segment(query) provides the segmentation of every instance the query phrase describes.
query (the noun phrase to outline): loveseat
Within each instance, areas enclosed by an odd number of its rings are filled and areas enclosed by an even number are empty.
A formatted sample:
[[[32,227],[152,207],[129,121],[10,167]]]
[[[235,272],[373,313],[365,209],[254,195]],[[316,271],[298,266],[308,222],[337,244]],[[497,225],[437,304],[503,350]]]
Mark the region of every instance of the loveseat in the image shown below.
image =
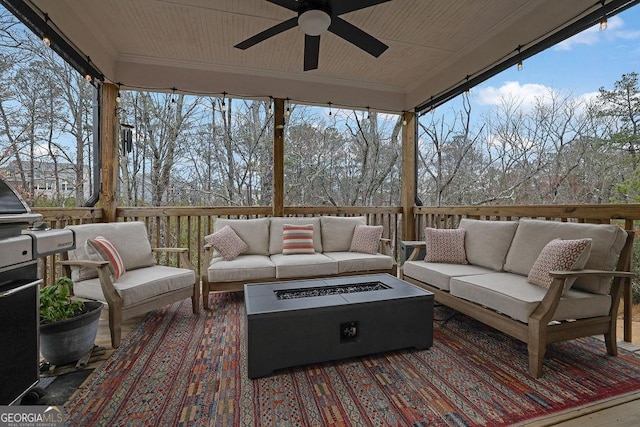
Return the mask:
[[[208,309],[208,294],[212,291],[242,291],[244,283],[254,283],[345,275],[381,273],[396,274],[396,264],[391,252],[390,240],[381,238],[383,226],[368,226],[365,217],[345,217],[323,216],[319,217],[270,217],[255,219],[232,219],[218,218],[214,223],[214,233],[205,237],[205,263],[207,267],[202,276],[202,294],[204,307]]]
[[[466,219],[460,220],[458,229],[448,230],[425,229],[425,241],[420,245],[426,248],[425,259],[416,259],[421,248],[416,247],[401,269],[401,277],[405,280],[433,292],[437,301],[527,343],[529,356],[529,373],[540,378],[547,344],[587,336],[604,334],[608,354],[617,356],[616,323],[619,303],[624,283],[635,275],[629,272],[633,234],[613,224],[588,224],[529,219],[514,221],[495,221]]]

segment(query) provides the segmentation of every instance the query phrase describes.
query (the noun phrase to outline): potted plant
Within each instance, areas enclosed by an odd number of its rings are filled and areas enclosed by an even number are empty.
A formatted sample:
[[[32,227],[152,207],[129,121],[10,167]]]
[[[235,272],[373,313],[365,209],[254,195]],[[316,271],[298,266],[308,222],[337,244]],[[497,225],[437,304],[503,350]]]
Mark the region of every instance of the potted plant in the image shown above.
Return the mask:
[[[73,282],[68,277],[63,277],[56,280],[54,284],[40,289],[40,351],[45,360],[54,365],[64,365],[78,360],[92,350],[97,333],[99,318],[103,304],[99,302],[90,302],[76,301],[72,299],[72,291]]]

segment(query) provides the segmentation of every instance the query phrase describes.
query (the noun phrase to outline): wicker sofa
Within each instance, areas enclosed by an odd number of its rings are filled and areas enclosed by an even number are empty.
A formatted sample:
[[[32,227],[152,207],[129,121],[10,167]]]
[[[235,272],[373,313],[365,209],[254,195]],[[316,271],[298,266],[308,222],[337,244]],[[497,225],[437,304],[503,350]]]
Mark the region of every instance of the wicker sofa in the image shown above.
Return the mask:
[[[248,248],[234,259],[228,260],[221,256],[211,243],[205,243],[205,263],[207,267],[202,276],[202,295],[204,308],[208,308],[208,294],[212,291],[242,291],[244,283],[253,283],[359,274],[386,273],[396,275],[396,264],[391,252],[390,240],[380,238],[376,244],[381,252],[367,253],[350,251],[354,233],[357,226],[366,226],[366,217],[344,217],[324,216],[322,217],[277,217],[253,219],[217,219],[214,224],[214,234],[227,226],[232,228],[239,238],[247,244]],[[313,253],[299,254],[283,254],[283,225],[313,226]]]
[[[547,344],[587,336],[604,334],[608,354],[617,355],[616,332],[616,321],[623,283],[635,275],[629,272],[633,235],[614,225],[583,224],[552,221],[523,219],[519,221],[491,221],[462,219],[458,228],[464,230],[464,251],[467,263],[428,262],[416,259],[420,248],[416,247],[402,268],[401,278],[433,292],[437,301],[518,339],[528,344],[529,373],[540,378]],[[553,239],[567,240],[590,238],[590,251],[584,251],[576,265],[580,271],[548,271],[549,288],[530,283],[531,270],[542,265],[538,257]]]

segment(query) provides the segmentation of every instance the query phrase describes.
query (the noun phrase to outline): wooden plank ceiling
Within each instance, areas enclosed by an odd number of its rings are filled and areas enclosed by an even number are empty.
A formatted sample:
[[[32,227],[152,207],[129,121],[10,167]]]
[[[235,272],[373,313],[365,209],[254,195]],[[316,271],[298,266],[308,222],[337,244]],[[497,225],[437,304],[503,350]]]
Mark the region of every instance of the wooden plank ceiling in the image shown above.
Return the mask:
[[[319,69],[303,72],[304,35],[296,27],[243,51],[233,47],[238,43],[278,23],[294,17],[296,13],[263,0],[31,0],[33,4],[104,73],[106,80],[128,87],[167,90],[175,87],[180,91],[208,94],[230,93],[237,96],[289,98],[298,102],[364,108],[398,112],[412,108],[516,52],[518,45],[524,46],[560,28],[597,7],[596,0],[395,0],[343,15],[344,19],[387,44],[389,48],[377,59],[331,33],[321,35]]]

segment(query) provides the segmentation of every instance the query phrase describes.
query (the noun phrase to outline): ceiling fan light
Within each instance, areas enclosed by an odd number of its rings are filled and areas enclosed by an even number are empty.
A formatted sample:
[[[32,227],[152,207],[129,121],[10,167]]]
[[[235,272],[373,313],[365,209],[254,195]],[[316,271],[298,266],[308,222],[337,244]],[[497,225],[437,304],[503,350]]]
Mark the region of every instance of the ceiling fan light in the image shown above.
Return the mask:
[[[331,17],[325,12],[321,10],[313,9],[304,12],[298,16],[298,24],[300,28],[306,35],[313,36],[318,36],[325,32],[329,27],[331,23]]]

